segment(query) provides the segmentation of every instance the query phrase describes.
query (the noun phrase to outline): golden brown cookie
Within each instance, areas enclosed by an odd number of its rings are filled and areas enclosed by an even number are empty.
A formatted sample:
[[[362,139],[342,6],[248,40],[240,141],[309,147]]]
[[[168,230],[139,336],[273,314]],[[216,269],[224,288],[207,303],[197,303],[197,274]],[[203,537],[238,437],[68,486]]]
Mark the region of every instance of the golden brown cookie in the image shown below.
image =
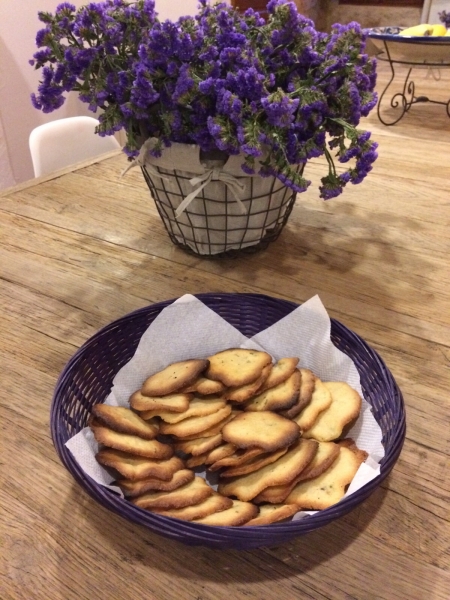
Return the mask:
[[[170,458],[173,454],[173,449],[170,445],[162,443],[155,439],[149,440],[145,440],[137,436],[119,433],[102,426],[91,426],[95,438],[97,442],[105,446],[134,455],[157,459],[165,459]]]
[[[242,502],[234,499],[230,508],[212,514],[206,517],[194,520],[193,522],[199,523],[204,525],[223,526],[240,526],[256,516],[258,513],[258,508],[250,502]]]
[[[211,379],[220,381],[228,387],[234,387],[246,385],[256,380],[261,374],[264,367],[272,362],[271,356],[268,353],[256,350],[246,349],[235,348],[222,351],[212,356],[208,357],[210,363],[205,375]]]
[[[174,447],[176,451],[195,456],[199,456],[208,453],[222,443],[222,436],[219,432],[217,435],[208,437],[200,437],[194,440],[188,440],[186,441],[182,440],[174,443]]]
[[[338,446],[345,447],[351,450],[357,457],[361,462],[365,462],[368,456],[368,452],[362,450],[357,447],[355,441],[351,438],[346,438],[335,443]]]
[[[213,489],[209,486],[203,478],[195,476],[193,480],[178,488],[172,491],[149,492],[131,500],[138,507],[151,510],[156,509],[170,509],[181,508],[197,504],[203,501],[214,493]]]
[[[211,471],[215,471],[225,467],[235,467],[243,465],[247,463],[255,458],[267,453],[261,448],[257,448],[239,449],[234,446],[235,450],[232,454],[221,458],[210,464],[209,468]]]
[[[258,412],[245,412],[238,414],[228,423],[222,428],[222,435],[224,440],[235,445],[240,448],[258,447],[263,449],[268,452],[271,452],[290,445],[299,438],[300,431],[296,423],[285,418],[273,412],[267,411],[262,411]]]
[[[233,444],[226,443],[222,443],[222,444],[208,453],[206,457],[205,464],[211,465],[217,461],[227,457],[233,454],[237,449]]]
[[[130,398],[130,406],[135,410],[140,411],[141,418],[148,420],[159,414],[154,411],[177,412],[179,413],[188,410],[190,400],[193,398],[193,394],[187,394],[183,393],[168,395],[164,397],[150,397],[142,395],[141,391],[136,391]]]
[[[241,386],[228,388],[223,395],[224,399],[235,402],[242,403],[249,399],[260,390],[261,386],[263,385],[272,369],[272,364],[267,364],[262,370],[261,374],[254,382]]]
[[[115,469],[121,475],[126,478],[132,480],[137,480],[152,477],[166,481],[170,480],[175,472],[184,468],[184,464],[180,458],[173,456],[167,459],[152,459],[134,455],[109,448],[102,448],[96,455],[96,460],[103,466]]]
[[[266,410],[275,411],[288,409],[295,403],[298,398],[301,382],[301,375],[300,371],[296,369],[287,379],[275,386],[270,388],[247,401],[244,406],[244,411],[262,411]]]
[[[262,491],[258,496],[252,500],[257,504],[266,502],[274,504],[283,503],[297,484],[302,481],[319,476],[323,472],[334,462],[339,454],[339,446],[332,442],[326,443],[318,442],[317,450],[311,461],[300,473],[294,480],[287,484],[269,487]]]
[[[319,378],[315,378],[315,383],[314,390],[312,394],[311,400],[307,406],[300,412],[300,414],[293,419],[298,425],[302,432],[311,428],[317,419],[320,413],[327,409],[331,404],[332,401],[331,394],[323,382]]]
[[[277,386],[285,381],[293,374],[296,369],[299,359],[292,357],[286,357],[279,360],[274,364],[268,377],[264,383],[260,391],[262,392],[273,387]]]
[[[220,395],[226,390],[226,386],[219,381],[215,381],[201,376],[191,384],[180,390],[181,392],[188,393],[194,393],[202,396],[213,395]]]
[[[312,394],[314,390],[316,377],[310,369],[300,369],[301,377],[301,383],[298,397],[295,403],[287,410],[280,411],[281,415],[291,419],[295,418],[310,402],[312,398]]]
[[[185,419],[177,423],[172,424],[162,422],[160,426],[160,433],[166,435],[174,435],[179,438],[184,438],[187,436],[207,437],[200,434],[227,418],[231,413],[231,405],[225,405],[214,413],[207,416],[196,416]]]
[[[324,385],[330,394],[332,400],[328,408],[321,412],[311,427],[303,429],[303,436],[316,439],[320,441],[330,441],[338,439],[341,435],[345,425],[357,418],[360,412],[361,406],[361,398],[358,393],[345,382],[325,382]]]
[[[317,451],[312,461],[302,472],[297,479],[298,482],[317,477],[327,470],[337,458],[339,455],[339,445],[332,442],[318,442],[318,446]]]
[[[280,458],[275,462],[265,466],[247,475],[239,476],[228,480],[220,480],[218,490],[223,495],[236,497],[240,500],[245,501],[250,501],[268,487],[278,485],[286,484],[293,480],[309,463],[316,452],[317,442],[310,440],[305,440],[301,439]]]
[[[200,359],[191,359],[172,363],[165,368],[147,378],[143,384],[140,392],[145,396],[155,397],[171,394],[190,384],[194,381],[208,368],[209,364],[208,360]]]
[[[124,433],[132,435],[136,435],[144,439],[151,440],[157,436],[159,429],[158,424],[147,422],[134,412],[128,408],[103,404],[96,404],[92,410],[92,415],[98,423],[108,427],[119,433]]]
[[[215,413],[226,406],[226,401],[219,397],[216,396],[204,398],[194,397],[190,402],[188,409],[182,413],[164,412],[159,412],[159,417],[164,421],[171,424],[180,422],[191,417],[198,417],[207,416]]]
[[[276,461],[287,452],[287,448],[283,448],[274,452],[264,453],[238,466],[230,467],[222,471],[220,475],[221,478],[233,477],[241,475],[245,475],[253,472],[263,467]]]
[[[234,504],[232,500],[216,493],[214,493],[200,503],[182,508],[166,509],[153,509],[153,512],[160,515],[188,521],[204,518],[214,513],[218,513],[228,509]]]
[[[340,447],[339,456],[326,471],[316,478],[301,482],[296,485],[286,499],[286,503],[296,504],[300,509],[307,510],[323,510],[337,503],[344,497],[346,489],[354,477],[362,461],[356,454],[346,447]]]
[[[231,409],[231,413],[221,421],[218,423],[201,432],[201,437],[207,437],[214,436],[221,432],[224,425],[232,420],[237,413]],[[197,433],[190,436],[183,436],[183,441],[194,440],[198,438],[199,434]]]
[[[296,505],[280,504],[275,505],[269,504],[259,505],[259,514],[243,525],[246,526],[257,526],[266,525],[284,520],[294,515],[299,510]]]
[[[115,482],[121,489],[126,497],[130,498],[139,496],[150,491],[172,491],[188,483],[194,479],[194,472],[189,469],[182,468],[175,472],[170,480],[168,481],[153,477],[149,477],[139,480],[120,479]]]

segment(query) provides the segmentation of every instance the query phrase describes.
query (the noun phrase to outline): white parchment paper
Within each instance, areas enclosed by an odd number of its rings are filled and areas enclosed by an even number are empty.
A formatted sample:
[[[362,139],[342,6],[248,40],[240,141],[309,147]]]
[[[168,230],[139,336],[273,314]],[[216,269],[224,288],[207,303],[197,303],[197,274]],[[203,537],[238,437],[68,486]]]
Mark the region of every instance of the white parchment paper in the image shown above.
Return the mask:
[[[190,358],[204,358],[228,347],[248,347],[265,350],[276,360],[283,357],[295,356],[300,358],[299,366],[310,369],[324,381],[344,381],[357,390],[363,399],[360,417],[348,435],[354,439],[358,447],[369,452],[369,458],[361,466],[346,494],[351,494],[376,477],[380,471],[379,463],[385,453],[381,442],[382,433],[362,392],[358,371],[350,358],[335,347],[330,339],[331,323],[325,308],[317,295],[312,298],[270,327],[251,338],[245,336],[192,295],[185,295],[163,310],[144,333],[133,357],[114,377],[112,389],[104,403],[127,407],[130,395],[140,388],[147,377],[173,362]],[[118,487],[110,485],[113,480],[111,475],[94,460],[99,447],[90,429],[86,427],[65,443],[83,470],[99,484],[104,485],[122,495]],[[298,513],[295,518],[312,513]]]

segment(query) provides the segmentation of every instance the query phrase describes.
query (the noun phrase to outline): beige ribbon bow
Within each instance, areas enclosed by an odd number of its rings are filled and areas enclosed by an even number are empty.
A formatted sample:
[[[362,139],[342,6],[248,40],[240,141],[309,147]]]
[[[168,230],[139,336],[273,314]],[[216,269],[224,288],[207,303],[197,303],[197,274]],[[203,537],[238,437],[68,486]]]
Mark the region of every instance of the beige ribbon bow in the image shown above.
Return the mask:
[[[221,168],[216,167],[207,170],[204,174],[194,177],[188,181],[193,186],[200,185],[195,190],[186,196],[178,207],[174,215],[178,219],[187,208],[194,198],[196,198],[203,188],[212,181],[222,181],[230,190],[243,214],[247,214],[247,210],[239,196],[239,192],[241,192],[245,189],[245,185],[232,175],[222,170]],[[121,174],[122,177],[131,169],[137,166],[145,167],[148,173],[153,176],[167,181],[171,178],[161,173],[151,164],[146,161],[146,154],[151,145],[152,140],[147,140],[142,146],[139,154]]]
[[[193,186],[200,185],[195,190],[186,196],[178,207],[175,213],[175,217],[179,218],[198,194],[212,181],[222,181],[230,190],[239,206],[242,213],[246,215],[247,211],[238,194],[245,189],[245,185],[232,175],[223,171],[219,168],[212,168],[204,173],[203,175],[197,176],[189,180],[189,183]]]

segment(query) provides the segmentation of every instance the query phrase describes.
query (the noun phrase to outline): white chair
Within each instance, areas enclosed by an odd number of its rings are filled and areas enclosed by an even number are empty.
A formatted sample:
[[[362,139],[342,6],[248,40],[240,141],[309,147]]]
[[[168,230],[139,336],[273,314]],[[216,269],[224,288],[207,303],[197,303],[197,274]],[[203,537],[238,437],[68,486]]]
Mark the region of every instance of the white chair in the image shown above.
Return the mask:
[[[52,121],[36,127],[29,136],[29,144],[35,177],[47,174],[64,167],[99,155],[115,149],[119,149],[120,145],[114,136],[101,137],[95,133],[95,128],[98,124],[98,119],[86,116],[76,116]]]

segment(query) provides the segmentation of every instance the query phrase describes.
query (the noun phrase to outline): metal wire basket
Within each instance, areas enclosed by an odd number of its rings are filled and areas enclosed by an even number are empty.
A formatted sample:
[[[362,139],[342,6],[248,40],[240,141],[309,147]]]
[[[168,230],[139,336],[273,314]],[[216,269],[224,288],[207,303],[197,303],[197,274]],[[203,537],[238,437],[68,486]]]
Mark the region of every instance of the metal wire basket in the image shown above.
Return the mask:
[[[175,213],[185,197],[192,193],[192,173],[176,170],[171,171],[158,166],[153,168],[151,174],[144,164],[142,171],[168,235],[173,243],[184,250],[195,255],[214,258],[235,257],[243,253],[253,253],[266,248],[278,238],[290,215],[296,199],[296,194],[274,177],[234,177],[244,188],[240,206],[235,200],[227,185],[222,181],[211,180],[199,193],[178,218]],[[246,213],[242,213],[241,206],[245,207]],[[161,176],[155,176],[155,168]]]
[[[148,306],[127,315],[103,328],[85,343],[68,362],[58,380],[54,393],[51,410],[51,433],[56,450],[62,462],[82,488],[103,506],[129,520],[148,528],[156,533],[189,545],[199,545],[223,549],[227,548],[244,549],[273,546],[321,527],[346,514],[368,497],[389,474],[398,458],[404,441],[406,428],[405,411],[402,395],[392,375],[377,353],[356,334],[337,321],[331,318],[331,341],[353,360],[359,373],[364,396],[371,406],[375,417],[382,430],[385,455],[381,462],[381,474],[354,493],[330,508],[299,520],[257,527],[212,527],[160,516],[139,508],[94,481],[82,471],[65,444],[68,439],[85,427],[93,405],[104,400],[111,390],[113,377],[133,356],[143,333],[164,308],[174,301],[170,300]],[[197,294],[198,298],[246,336],[250,337],[270,326],[297,308],[295,303],[258,294]]]

